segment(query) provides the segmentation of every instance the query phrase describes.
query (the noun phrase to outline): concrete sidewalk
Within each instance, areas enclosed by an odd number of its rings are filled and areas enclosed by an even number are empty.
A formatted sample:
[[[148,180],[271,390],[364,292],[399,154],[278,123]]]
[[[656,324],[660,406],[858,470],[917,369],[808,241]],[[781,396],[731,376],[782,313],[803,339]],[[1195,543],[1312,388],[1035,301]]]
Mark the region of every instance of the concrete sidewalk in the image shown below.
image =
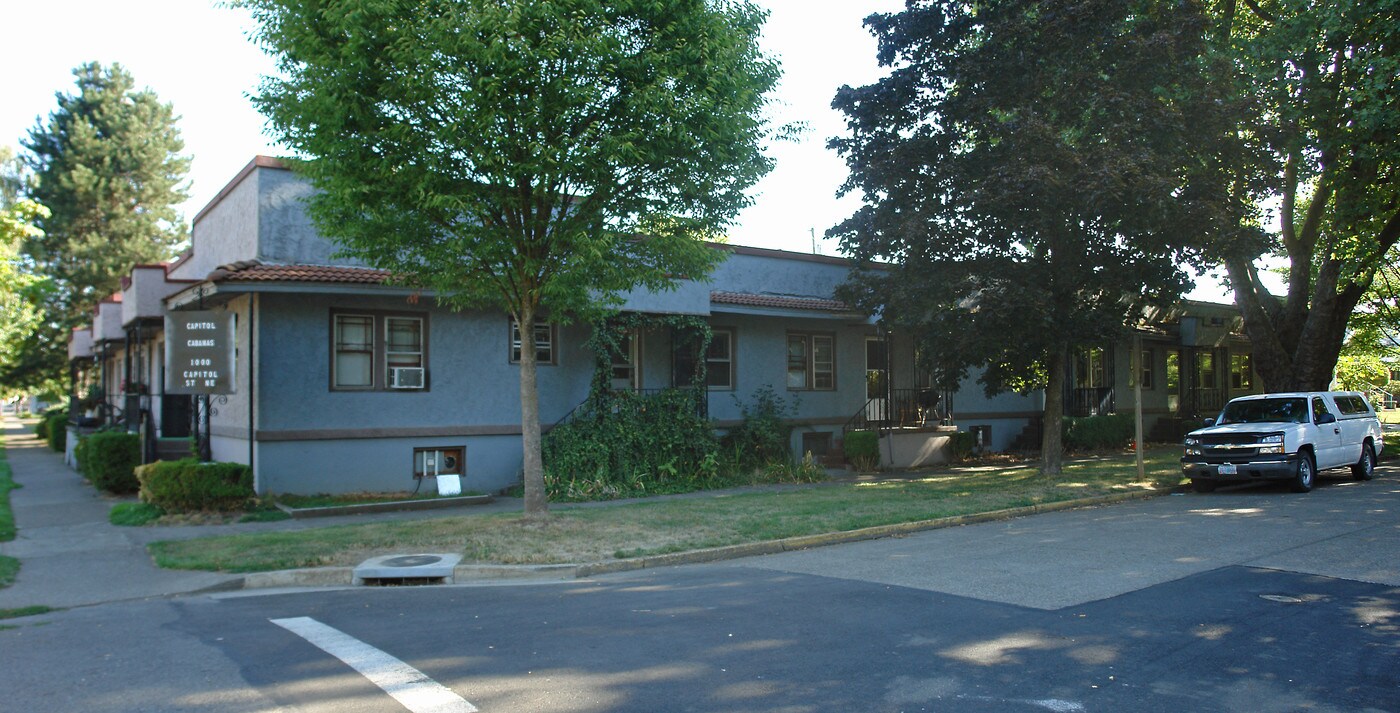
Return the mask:
[[[18,532],[15,541],[0,543],[0,554],[20,559],[21,568],[15,585],[0,590],[0,609],[36,605],[68,607],[187,593],[212,588],[241,586],[245,575],[236,574],[167,570],[156,567],[145,546],[157,540],[177,540],[249,532],[288,531],[357,523],[436,518],[493,512],[519,512],[523,506],[518,498],[497,498],[495,502],[458,509],[378,513],[254,523],[168,527],[120,527],[109,524],[109,511],[115,503],[136,502],[135,496],[122,498],[103,494],[63,463],[63,458],[34,435],[31,428],[7,414],[3,430],[6,454],[15,482],[22,486],[9,494]]]
[[[238,580],[235,575],[200,572],[182,572],[158,569],[146,553],[145,543],[132,536],[139,528],[119,528],[108,524],[109,508],[123,500],[102,495],[63,463],[63,459],[17,420],[6,417],[4,427],[6,456],[18,487],[9,496],[18,531],[15,541],[0,543],[0,554],[20,559],[21,566],[16,583],[0,591],[0,609],[36,605],[68,607],[189,592]]]

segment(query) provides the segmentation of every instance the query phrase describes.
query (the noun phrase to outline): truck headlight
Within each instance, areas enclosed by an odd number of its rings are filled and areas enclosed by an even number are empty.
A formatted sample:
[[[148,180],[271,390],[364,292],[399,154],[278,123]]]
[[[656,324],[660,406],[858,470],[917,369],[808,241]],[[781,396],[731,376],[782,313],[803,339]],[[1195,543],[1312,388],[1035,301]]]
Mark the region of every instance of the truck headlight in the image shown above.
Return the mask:
[[[1188,448],[1199,445],[1200,441],[1196,438],[1191,437],[1187,437],[1184,442],[1184,445]]]
[[[1259,442],[1258,452],[1262,454],[1280,454],[1284,452],[1283,447],[1283,436],[1280,434],[1275,434],[1262,437]]]

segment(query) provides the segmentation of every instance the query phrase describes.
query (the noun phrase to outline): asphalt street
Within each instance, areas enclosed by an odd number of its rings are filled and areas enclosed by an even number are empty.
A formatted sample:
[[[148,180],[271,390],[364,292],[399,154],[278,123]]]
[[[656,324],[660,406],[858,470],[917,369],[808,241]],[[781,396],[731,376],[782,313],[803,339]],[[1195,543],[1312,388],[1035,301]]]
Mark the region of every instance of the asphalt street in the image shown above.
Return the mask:
[[[430,710],[531,711],[1381,711],[1400,711],[1400,477],[1389,467],[1373,482],[1330,480],[1307,496],[1268,487],[1168,497],[711,565],[670,568],[587,580],[487,586],[417,587],[205,594],[91,606],[5,622],[15,628],[0,631],[0,709],[20,711],[408,711],[368,674],[275,621],[309,620],[390,659],[461,701],[461,706]]]

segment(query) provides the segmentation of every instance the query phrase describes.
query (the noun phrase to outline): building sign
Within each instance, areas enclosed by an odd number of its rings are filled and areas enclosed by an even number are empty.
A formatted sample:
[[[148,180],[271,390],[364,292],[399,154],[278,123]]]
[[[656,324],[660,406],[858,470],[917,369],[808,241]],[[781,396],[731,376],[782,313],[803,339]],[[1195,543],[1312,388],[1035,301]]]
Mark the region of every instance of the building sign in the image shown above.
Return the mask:
[[[199,311],[178,311],[166,313],[165,321],[166,346],[165,363],[165,392],[169,394],[229,394],[234,392],[234,341],[233,314],[229,312]]]

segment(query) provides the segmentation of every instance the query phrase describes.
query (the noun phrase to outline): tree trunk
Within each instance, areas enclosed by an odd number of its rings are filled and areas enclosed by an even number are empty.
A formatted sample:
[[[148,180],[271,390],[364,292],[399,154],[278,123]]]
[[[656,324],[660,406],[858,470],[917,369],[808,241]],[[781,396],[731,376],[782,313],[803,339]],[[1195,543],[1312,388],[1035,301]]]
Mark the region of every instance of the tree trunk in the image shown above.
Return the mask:
[[[517,322],[521,343],[520,366],[520,388],[523,464],[524,514],[527,519],[546,519],[549,514],[543,474],[541,436],[538,399],[536,353],[534,339],[535,306],[527,303],[520,306]]]
[[[1063,345],[1055,345],[1047,356],[1048,382],[1045,391],[1045,405],[1043,417],[1042,444],[1042,474],[1049,477],[1058,477],[1062,471],[1063,450],[1062,431],[1064,408],[1064,389],[1067,360],[1067,347]]]

